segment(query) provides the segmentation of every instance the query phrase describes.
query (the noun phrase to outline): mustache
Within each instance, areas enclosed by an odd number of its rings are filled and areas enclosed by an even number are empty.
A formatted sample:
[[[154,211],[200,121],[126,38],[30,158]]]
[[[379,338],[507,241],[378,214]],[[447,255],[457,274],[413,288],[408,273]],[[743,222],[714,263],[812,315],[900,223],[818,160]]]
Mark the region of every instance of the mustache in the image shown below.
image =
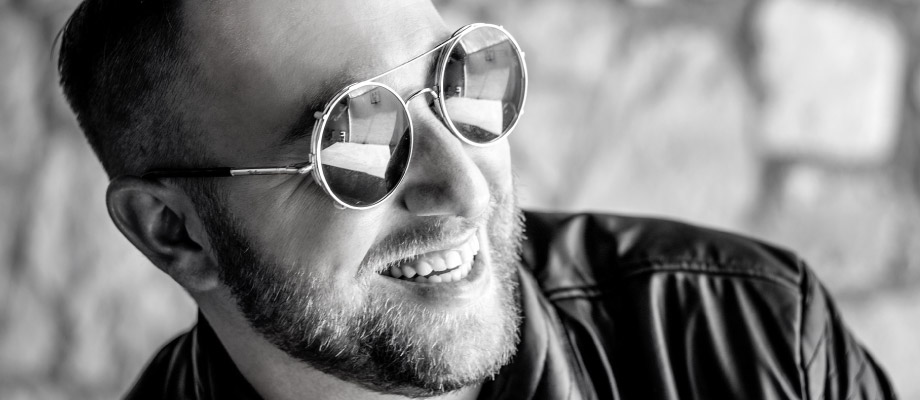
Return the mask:
[[[359,276],[367,271],[380,272],[393,265],[398,265],[413,261],[423,254],[452,247],[466,239],[478,229],[487,225],[500,205],[494,197],[490,197],[489,206],[485,211],[475,218],[451,217],[432,217],[419,224],[399,230],[388,235],[370,249],[358,269]]]

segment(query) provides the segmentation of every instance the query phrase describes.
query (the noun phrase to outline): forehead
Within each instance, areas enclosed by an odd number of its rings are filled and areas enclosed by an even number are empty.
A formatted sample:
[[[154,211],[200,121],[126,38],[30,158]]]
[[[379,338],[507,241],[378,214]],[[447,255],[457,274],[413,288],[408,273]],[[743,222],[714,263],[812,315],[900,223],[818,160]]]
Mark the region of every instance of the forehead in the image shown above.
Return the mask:
[[[317,99],[323,89],[365,79],[391,68],[423,52],[447,37],[450,33],[431,4],[421,0],[328,0],[231,0],[227,1],[187,1],[183,11],[190,49],[190,58],[201,88],[196,111],[208,128],[216,128],[225,136],[235,131],[260,132],[267,135],[293,123],[302,108]],[[235,142],[248,139],[241,136]]]

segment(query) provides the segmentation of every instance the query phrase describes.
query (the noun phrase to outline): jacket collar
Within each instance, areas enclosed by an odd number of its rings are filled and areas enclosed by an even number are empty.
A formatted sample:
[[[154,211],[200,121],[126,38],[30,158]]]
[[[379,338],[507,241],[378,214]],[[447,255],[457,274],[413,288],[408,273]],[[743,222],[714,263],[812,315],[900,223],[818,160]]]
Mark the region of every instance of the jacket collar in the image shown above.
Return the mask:
[[[519,268],[519,292],[523,317],[517,353],[511,363],[502,368],[496,378],[486,381],[480,393],[479,400],[518,398],[539,400],[560,399],[580,400],[585,398],[578,383],[580,374],[572,368],[571,351],[567,346],[559,317],[542,293],[533,276],[523,268]]]

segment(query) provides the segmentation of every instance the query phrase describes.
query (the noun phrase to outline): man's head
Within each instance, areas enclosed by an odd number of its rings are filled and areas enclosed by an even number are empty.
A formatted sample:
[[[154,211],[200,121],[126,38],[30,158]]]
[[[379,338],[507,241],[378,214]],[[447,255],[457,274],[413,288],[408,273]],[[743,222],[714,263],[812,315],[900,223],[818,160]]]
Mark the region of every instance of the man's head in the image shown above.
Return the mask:
[[[308,175],[155,180],[137,178],[142,171],[156,167],[263,166],[300,164],[309,150],[309,136],[289,133],[310,130],[314,115],[337,89],[383,72],[423,53],[451,35],[430,3],[422,1],[316,1],[288,0],[192,2],[161,0],[90,0],[83,3],[65,30],[61,54],[62,84],[84,130],[112,180],[107,199],[112,219],[133,244],[191,293],[209,319],[224,321],[236,332],[251,331],[291,357],[321,371],[376,391],[422,396],[476,383],[508,361],[515,348],[518,316],[513,279],[521,222],[513,201],[509,153],[506,139],[490,147],[472,147],[457,140],[424,100],[408,103],[415,128],[415,148],[408,172],[392,196],[378,207],[362,211],[339,209]],[[386,272],[391,267],[404,272],[421,262],[453,264],[458,257],[468,265],[461,281],[445,283],[418,283],[395,278]],[[431,59],[421,59],[380,80],[404,96],[432,85]]]

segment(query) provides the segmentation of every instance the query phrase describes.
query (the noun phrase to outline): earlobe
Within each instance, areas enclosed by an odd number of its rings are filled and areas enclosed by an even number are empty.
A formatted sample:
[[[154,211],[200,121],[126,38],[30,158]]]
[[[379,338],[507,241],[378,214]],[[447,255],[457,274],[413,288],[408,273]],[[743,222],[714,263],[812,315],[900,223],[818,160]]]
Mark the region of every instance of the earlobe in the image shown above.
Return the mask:
[[[168,274],[177,282],[191,292],[200,292],[212,289],[218,285],[218,269],[216,261],[209,249],[207,234],[202,231],[198,215],[190,198],[181,190],[156,182],[135,177],[126,176],[117,178],[110,182],[107,193],[107,208],[114,223],[128,240],[159,268]]]

